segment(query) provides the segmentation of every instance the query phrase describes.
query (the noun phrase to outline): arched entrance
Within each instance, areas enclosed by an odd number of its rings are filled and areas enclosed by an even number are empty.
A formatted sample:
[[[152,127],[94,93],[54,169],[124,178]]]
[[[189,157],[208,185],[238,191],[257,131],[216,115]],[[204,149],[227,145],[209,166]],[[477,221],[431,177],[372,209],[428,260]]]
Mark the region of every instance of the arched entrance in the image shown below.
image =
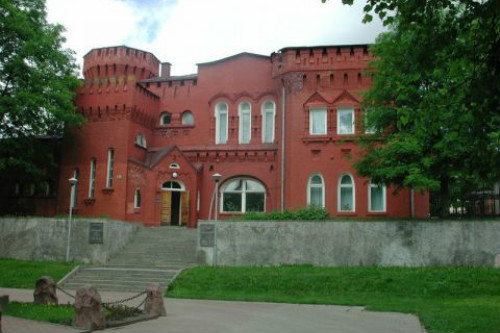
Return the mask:
[[[161,220],[161,225],[174,225],[178,226],[187,224],[189,217],[189,192],[185,191],[185,185],[178,181],[168,181],[162,184],[162,197]]]

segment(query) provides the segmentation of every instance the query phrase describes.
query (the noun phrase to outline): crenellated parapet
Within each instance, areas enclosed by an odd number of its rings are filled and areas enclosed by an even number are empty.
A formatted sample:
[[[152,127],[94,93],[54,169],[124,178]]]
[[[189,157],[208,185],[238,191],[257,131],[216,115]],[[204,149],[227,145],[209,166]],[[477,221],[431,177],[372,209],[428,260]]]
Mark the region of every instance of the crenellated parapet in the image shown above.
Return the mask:
[[[129,120],[146,128],[153,129],[156,123],[156,119],[147,111],[137,106],[128,106],[124,103],[123,105],[87,107],[81,107],[79,111],[87,120],[89,122],[114,121]]]
[[[158,77],[159,73],[160,62],[152,53],[124,46],[117,46],[113,47],[97,48],[88,52],[84,57],[83,74],[85,79],[134,76],[137,79],[145,79]]]

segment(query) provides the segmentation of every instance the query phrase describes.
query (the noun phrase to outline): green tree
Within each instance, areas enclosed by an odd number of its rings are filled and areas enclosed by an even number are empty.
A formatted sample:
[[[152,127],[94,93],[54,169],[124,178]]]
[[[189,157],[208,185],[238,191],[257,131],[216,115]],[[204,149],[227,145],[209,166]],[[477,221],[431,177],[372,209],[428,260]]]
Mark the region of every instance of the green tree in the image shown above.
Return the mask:
[[[367,113],[368,125],[379,130],[375,135],[361,139],[366,151],[355,164],[360,175],[374,178],[378,181],[421,190],[431,189],[440,192],[440,215],[447,215],[450,201],[470,190],[489,185],[500,178],[500,0],[483,1],[467,0],[368,0],[365,8],[365,22],[371,21],[374,12],[390,27],[390,31],[381,35],[371,49],[377,59],[372,63],[374,78],[372,87],[364,96],[363,106]],[[349,4],[353,0],[343,0]]]
[[[36,175],[43,172],[44,166],[39,162],[50,163],[52,156],[49,149],[39,146],[45,144],[38,140],[41,136],[61,136],[66,124],[80,125],[84,120],[76,111],[74,98],[79,82],[73,52],[62,48],[63,38],[61,34],[64,30],[62,26],[49,24],[46,19],[45,0],[0,0],[0,154],[0,173],[6,173],[6,169],[20,169],[29,174]]]

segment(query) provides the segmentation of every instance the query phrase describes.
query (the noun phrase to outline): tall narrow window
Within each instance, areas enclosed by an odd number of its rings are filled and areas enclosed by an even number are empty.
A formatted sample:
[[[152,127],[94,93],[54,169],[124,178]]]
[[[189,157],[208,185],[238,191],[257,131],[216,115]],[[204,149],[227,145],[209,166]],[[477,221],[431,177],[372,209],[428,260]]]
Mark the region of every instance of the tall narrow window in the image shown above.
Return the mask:
[[[262,108],[262,143],[270,143],[274,142],[275,115],[275,103],[272,101],[268,101],[263,103]]]
[[[72,207],[76,207],[77,206],[78,198],[78,188],[80,176],[79,169],[77,168],[74,169],[73,177],[78,180],[75,184],[74,187],[74,193],[73,198]]]
[[[96,166],[96,159],[92,157],[90,165],[89,184],[89,190],[88,197],[90,198],[94,198],[95,194],[95,186]]]
[[[352,176],[348,174],[341,176],[339,181],[338,188],[338,212],[355,212],[355,193],[354,182]]]
[[[337,112],[337,133],[340,134],[354,134],[354,125],[355,121],[354,116],[354,109],[352,108],[339,108]]]
[[[369,206],[369,212],[386,212],[386,186],[383,184],[377,184],[370,181],[370,185],[368,194]]]
[[[216,144],[223,144],[227,143],[228,133],[228,105],[225,103],[218,103],[216,106],[216,115],[215,113],[216,121]]]
[[[250,103],[246,102],[242,102],[239,106],[239,144],[246,144],[250,143],[251,139],[251,107]]]
[[[327,109],[325,108],[314,108],[310,110],[310,134],[313,135],[323,135],[327,134]]]
[[[114,150],[113,148],[109,148],[108,151],[108,155],[107,172],[106,187],[108,188],[112,188],[113,186],[113,181],[114,161]]]
[[[140,208],[141,206],[141,193],[140,188],[138,188],[135,190],[134,201],[134,208]]]
[[[309,206],[314,206],[323,208],[325,207],[324,190],[324,184],[323,179],[321,175],[316,174],[310,177],[308,184],[308,191],[307,202]]]

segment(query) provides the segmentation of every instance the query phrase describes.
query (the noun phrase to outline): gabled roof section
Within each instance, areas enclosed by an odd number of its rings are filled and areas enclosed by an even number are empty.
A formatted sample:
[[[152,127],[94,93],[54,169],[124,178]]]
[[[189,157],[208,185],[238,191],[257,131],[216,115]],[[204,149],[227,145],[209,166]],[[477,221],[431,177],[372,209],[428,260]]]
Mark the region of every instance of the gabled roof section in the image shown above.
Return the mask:
[[[185,156],[180,148],[172,144],[172,146],[157,147],[153,147],[149,148],[147,153],[146,160],[143,162],[133,158],[130,158],[129,161],[133,163],[149,169],[153,169],[158,165],[166,158],[175,151],[178,152],[179,156],[184,159],[187,165],[191,166],[197,172],[202,169],[202,165],[195,165],[188,160]]]
[[[196,65],[201,66],[209,66],[232,60],[237,58],[244,57],[254,57],[254,58],[270,60],[270,57],[268,56],[257,54],[246,52],[241,52],[243,53],[236,54],[228,57],[213,61],[209,62],[199,63]]]
[[[308,98],[308,99],[304,104],[304,105],[313,104],[329,104],[329,103],[320,93],[316,92]]]
[[[357,103],[361,103],[361,100],[357,97],[353,95],[349,92],[347,90],[343,90],[334,100],[333,103],[335,103],[343,101],[347,101]]]

